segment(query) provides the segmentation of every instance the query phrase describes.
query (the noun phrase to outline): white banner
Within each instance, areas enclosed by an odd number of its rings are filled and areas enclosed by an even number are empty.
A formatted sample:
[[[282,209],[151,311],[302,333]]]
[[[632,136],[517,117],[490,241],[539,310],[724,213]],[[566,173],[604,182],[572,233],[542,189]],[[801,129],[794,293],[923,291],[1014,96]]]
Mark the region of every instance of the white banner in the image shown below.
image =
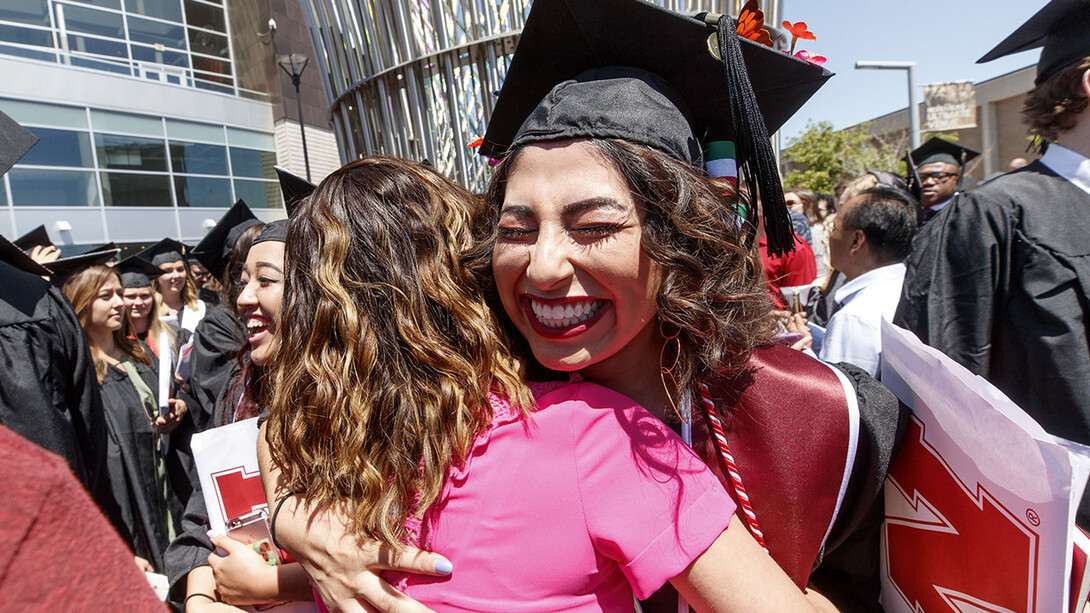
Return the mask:
[[[923,132],[937,132],[973,128],[977,126],[975,91],[972,81],[961,81],[957,82],[924,85],[924,104],[925,112]]]
[[[915,336],[884,321],[882,331],[882,380],[913,412],[912,420],[885,487],[886,517],[882,532],[882,602],[887,612],[1019,612],[1054,613],[1068,610],[1075,513],[1090,471],[1090,448],[1051,436],[985,379],[977,377],[936,350],[922,344]]]

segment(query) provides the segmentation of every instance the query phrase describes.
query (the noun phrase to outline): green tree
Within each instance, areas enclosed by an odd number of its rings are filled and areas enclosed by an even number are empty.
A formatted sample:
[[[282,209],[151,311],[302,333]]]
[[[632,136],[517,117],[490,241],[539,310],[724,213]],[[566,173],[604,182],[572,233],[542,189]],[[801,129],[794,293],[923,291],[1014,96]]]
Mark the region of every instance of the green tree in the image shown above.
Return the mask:
[[[803,188],[818,192],[832,193],[837,183],[843,179],[859,175],[871,170],[882,170],[904,175],[906,169],[902,159],[904,147],[902,143],[885,142],[869,133],[869,124],[865,123],[840,131],[834,130],[831,121],[809,122],[804,132],[789,141],[781,157],[793,168],[785,175],[784,184],[787,188]]]

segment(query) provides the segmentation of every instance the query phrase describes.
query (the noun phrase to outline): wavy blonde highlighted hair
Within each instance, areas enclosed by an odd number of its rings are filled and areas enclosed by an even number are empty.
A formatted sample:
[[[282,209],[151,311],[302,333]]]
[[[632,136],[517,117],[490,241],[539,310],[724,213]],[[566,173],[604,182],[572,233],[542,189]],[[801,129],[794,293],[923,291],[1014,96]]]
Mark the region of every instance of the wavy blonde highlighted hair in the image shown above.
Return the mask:
[[[465,460],[475,436],[491,424],[490,390],[504,396],[524,411],[533,404],[497,320],[483,298],[484,279],[463,264],[464,251],[472,246],[473,225],[481,216],[482,201],[427,167],[397,158],[375,157],[354,162],[329,175],[293,216],[286,243],[286,269],[280,338],[283,349],[272,364],[267,439],[285,486],[321,505],[348,499],[353,505],[351,525],[357,534],[371,536],[397,548],[405,539],[404,521],[411,514],[420,514],[438,498],[450,467]]]

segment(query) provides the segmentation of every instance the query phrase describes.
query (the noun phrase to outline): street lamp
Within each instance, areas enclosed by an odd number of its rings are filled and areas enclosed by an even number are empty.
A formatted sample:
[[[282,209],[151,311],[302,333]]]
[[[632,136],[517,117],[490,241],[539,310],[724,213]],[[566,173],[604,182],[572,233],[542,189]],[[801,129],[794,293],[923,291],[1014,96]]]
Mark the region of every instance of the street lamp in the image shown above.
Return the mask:
[[[311,181],[311,175],[305,135],[305,123],[303,117],[300,90],[300,80],[301,76],[309,62],[309,58],[301,54],[293,53],[289,55],[280,55],[277,59],[278,64],[284,72],[290,76],[296,92],[297,104],[306,174],[308,182]]]
[[[920,146],[920,122],[918,106],[916,95],[916,62],[878,61],[858,61],[855,65],[855,69],[875,69],[906,70],[908,75],[908,88],[911,148],[914,150]]]

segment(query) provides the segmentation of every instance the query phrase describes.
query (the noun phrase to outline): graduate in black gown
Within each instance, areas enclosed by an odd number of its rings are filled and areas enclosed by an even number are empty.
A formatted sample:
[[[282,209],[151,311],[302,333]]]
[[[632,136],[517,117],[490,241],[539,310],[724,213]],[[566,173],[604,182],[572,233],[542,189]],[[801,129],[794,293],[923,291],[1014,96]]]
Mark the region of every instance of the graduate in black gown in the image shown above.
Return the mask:
[[[152,280],[163,274],[160,269],[137,256],[131,256],[118,263],[122,287],[132,333],[154,357],[158,358],[161,350],[159,346],[162,333],[166,333],[169,346],[167,350],[177,356],[179,348],[188,342],[192,333],[168,321],[163,321],[156,315],[159,310],[159,298],[152,286]]]
[[[192,257],[200,261],[222,285],[224,294],[218,304],[209,308],[205,316],[197,326],[191,356],[190,392],[194,400],[194,419],[202,431],[207,426],[238,362],[238,355],[246,341],[246,332],[236,313],[235,300],[239,288],[237,280],[249,246],[263,225],[240,198],[191,252]],[[231,256],[241,251],[241,259]]]
[[[1043,46],[1035,87],[1027,96],[1023,116],[1048,148],[1041,159],[962,194],[923,229],[907,262],[907,273],[895,322],[995,385],[1052,434],[1090,445],[1090,161],[1090,109],[1090,3],[1085,0],[1054,0],[980,60],[985,62],[1015,52]],[[1078,525],[1090,529],[1090,495],[1084,495],[1078,516]]]
[[[907,154],[904,159],[908,169],[908,190],[918,201],[918,224],[923,226],[949,204],[961,189],[966,164],[979,156],[979,152],[939,137],[932,137],[921,146]]]
[[[64,293],[70,300],[86,336],[102,398],[109,438],[107,463],[114,500],[119,510],[119,532],[138,558],[137,563],[146,570],[163,571],[163,551],[176,532],[185,500],[180,498],[172,485],[178,476],[177,445],[172,445],[172,434],[183,421],[188,407],[182,398],[171,398],[166,406],[159,405],[157,364],[139,342],[131,337],[120,277],[116,269],[98,264],[71,273],[64,281]]]

